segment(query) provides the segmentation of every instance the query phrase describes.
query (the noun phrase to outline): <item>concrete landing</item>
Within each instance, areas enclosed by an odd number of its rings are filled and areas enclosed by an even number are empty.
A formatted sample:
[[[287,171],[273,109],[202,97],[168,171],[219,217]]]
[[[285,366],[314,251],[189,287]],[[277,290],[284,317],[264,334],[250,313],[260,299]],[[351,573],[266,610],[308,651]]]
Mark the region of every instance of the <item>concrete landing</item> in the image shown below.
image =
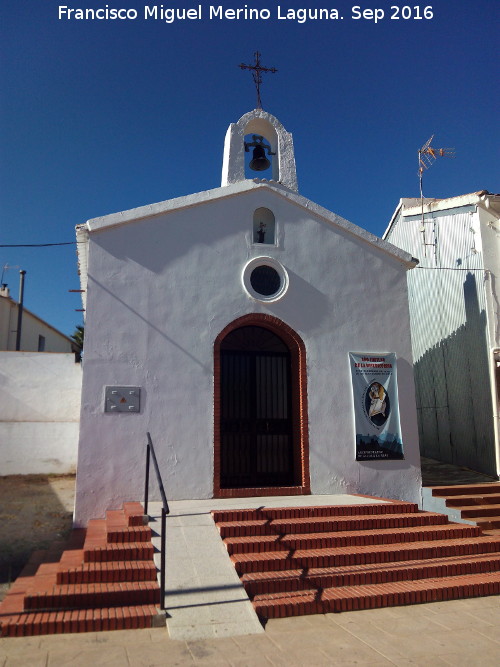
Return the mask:
[[[217,509],[243,509],[265,507],[290,507],[369,504],[390,502],[384,500],[352,495],[292,496],[172,501],[166,527],[166,596],[167,624],[170,637],[177,640],[192,640],[264,633],[263,628],[243,587],[216,528],[210,512]],[[150,526],[155,534],[160,532],[161,503],[149,503]],[[153,537],[153,544],[159,549],[160,537]],[[159,568],[159,553],[155,557]]]
[[[429,458],[421,457],[421,461],[422,483],[423,487],[443,486],[452,485],[478,484],[490,482],[498,482],[498,479],[463,466],[459,466]]]

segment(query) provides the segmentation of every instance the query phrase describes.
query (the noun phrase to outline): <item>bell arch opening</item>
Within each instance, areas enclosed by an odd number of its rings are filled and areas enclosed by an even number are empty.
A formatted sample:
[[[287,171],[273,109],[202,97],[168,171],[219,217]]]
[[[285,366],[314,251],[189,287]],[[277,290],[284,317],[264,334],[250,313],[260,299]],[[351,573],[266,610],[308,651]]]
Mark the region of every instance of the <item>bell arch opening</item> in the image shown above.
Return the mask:
[[[273,179],[278,180],[277,164],[276,159],[276,151],[273,150],[269,142],[264,136],[256,134],[245,134],[244,140],[245,152],[245,178],[252,179],[256,177],[269,180]]]
[[[269,156],[266,148],[266,158],[271,157],[270,176],[267,174],[267,170],[253,171],[250,178],[255,179],[259,174],[268,180],[273,180],[296,192],[298,188],[292,136],[275,117],[261,109],[256,109],[243,115],[237,122],[230,125],[225,137],[221,185],[225,186],[246,180],[245,167],[245,156],[249,154],[245,150],[245,143],[254,135],[262,137],[269,145],[273,155]],[[251,158],[254,158],[252,148]],[[259,155],[255,156],[259,161]]]
[[[237,497],[271,495],[298,495],[310,493],[305,346],[298,334],[277,318],[269,315],[251,314],[235,320],[220,333],[214,344],[214,497]]]

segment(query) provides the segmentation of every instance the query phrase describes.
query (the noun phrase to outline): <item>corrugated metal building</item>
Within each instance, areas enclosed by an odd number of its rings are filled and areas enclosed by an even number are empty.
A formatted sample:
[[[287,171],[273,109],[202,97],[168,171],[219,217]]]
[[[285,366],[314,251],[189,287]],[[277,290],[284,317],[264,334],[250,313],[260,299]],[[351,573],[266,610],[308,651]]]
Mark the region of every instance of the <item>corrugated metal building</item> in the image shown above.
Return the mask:
[[[442,461],[469,467],[496,477],[500,476],[499,414],[500,390],[499,295],[500,269],[500,196],[483,191],[447,199],[401,199],[383,238],[420,259],[418,267],[407,274],[409,293],[412,340],[421,449],[422,455]]]

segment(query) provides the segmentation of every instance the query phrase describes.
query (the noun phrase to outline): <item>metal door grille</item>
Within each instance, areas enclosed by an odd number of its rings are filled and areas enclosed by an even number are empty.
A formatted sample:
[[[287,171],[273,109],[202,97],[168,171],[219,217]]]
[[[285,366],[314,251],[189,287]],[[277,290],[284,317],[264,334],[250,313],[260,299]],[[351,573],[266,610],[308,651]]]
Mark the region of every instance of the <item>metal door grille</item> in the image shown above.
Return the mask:
[[[229,335],[221,346],[221,488],[263,487],[268,486],[288,486],[294,483],[292,422],[291,417],[290,354],[283,341],[267,330],[262,329],[262,334],[258,331],[259,327],[242,327],[235,336]],[[237,343],[246,349],[235,350]]]

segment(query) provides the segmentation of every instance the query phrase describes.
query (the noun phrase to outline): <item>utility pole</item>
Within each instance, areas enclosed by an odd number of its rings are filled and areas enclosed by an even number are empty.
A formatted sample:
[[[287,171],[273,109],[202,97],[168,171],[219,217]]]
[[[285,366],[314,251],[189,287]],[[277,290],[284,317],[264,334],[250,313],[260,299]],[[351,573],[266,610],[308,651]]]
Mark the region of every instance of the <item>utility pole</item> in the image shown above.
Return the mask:
[[[16,351],[20,350],[21,341],[22,323],[23,309],[24,287],[24,278],[26,274],[26,270],[20,270],[20,284],[19,291],[18,314],[17,326],[16,339]]]

